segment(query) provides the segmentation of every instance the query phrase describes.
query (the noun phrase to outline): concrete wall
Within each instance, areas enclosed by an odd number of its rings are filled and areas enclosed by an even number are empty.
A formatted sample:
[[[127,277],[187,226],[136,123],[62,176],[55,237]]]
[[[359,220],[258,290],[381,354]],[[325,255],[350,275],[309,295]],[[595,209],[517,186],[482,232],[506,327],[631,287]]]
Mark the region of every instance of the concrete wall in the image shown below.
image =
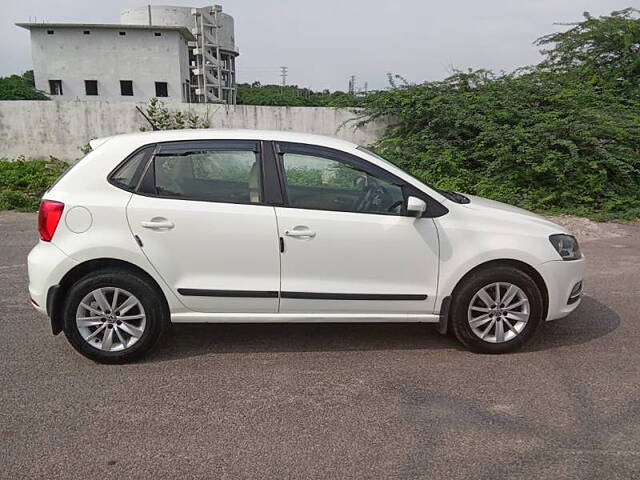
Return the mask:
[[[80,147],[92,139],[123,133],[135,132],[149,125],[135,108],[136,102],[91,102],[79,101],[67,102],[45,101],[0,101],[0,157],[13,158],[22,155],[28,158],[45,158],[52,156],[68,161],[81,157]],[[233,106],[209,104],[166,104],[169,108],[193,111],[202,116],[209,116],[211,128],[252,128],[297,131],[338,137],[363,145],[371,144],[382,134],[385,126],[381,121],[357,129],[352,121],[356,115],[349,109],[336,109],[320,107],[289,107]],[[139,104],[144,109],[145,103]]]
[[[167,82],[169,99],[175,101],[183,101],[184,83],[189,80],[187,40],[177,30],[130,28],[101,28],[88,26],[84,27],[31,27],[32,52],[36,87],[49,93],[49,80],[62,80],[63,95],[55,98],[59,100],[88,100],[95,101],[106,100],[145,101],[156,95],[155,82]],[[120,80],[132,80],[134,97],[121,97]],[[86,96],[84,80],[98,80],[98,96]],[[83,34],[86,29],[90,34]],[[49,29],[55,33],[48,34]]]

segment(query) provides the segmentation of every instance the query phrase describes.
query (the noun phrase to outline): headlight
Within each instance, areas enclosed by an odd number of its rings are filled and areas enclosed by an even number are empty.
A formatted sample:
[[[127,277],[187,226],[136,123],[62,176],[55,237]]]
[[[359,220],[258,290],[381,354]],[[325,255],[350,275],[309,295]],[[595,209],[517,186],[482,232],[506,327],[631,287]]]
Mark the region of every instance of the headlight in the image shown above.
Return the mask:
[[[550,242],[562,258],[564,260],[575,260],[580,259],[582,255],[580,249],[578,242],[574,236],[563,234],[554,234],[549,237]]]

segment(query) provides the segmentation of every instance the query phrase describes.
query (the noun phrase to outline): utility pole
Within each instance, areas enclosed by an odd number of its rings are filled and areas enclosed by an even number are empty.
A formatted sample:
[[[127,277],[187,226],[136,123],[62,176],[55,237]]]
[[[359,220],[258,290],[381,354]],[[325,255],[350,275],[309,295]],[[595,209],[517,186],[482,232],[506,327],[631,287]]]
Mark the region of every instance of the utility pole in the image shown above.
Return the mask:
[[[286,86],[286,79],[288,72],[288,67],[286,66],[281,66],[280,68],[281,72],[280,76],[282,77],[282,86]]]
[[[356,77],[355,75],[351,75],[349,82],[349,90],[348,88],[349,94],[354,95],[356,91]]]

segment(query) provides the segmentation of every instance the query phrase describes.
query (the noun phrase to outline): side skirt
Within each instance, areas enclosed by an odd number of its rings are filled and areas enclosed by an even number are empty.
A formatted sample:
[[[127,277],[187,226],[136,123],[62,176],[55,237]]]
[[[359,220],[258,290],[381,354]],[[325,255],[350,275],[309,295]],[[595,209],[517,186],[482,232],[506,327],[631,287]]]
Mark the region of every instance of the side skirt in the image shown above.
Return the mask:
[[[438,323],[440,319],[439,315],[433,314],[377,314],[373,313],[357,314],[339,314],[329,313],[315,314],[293,313],[282,314],[248,313],[208,313],[187,312],[171,314],[171,323],[339,323],[396,322],[400,323],[411,322]]]

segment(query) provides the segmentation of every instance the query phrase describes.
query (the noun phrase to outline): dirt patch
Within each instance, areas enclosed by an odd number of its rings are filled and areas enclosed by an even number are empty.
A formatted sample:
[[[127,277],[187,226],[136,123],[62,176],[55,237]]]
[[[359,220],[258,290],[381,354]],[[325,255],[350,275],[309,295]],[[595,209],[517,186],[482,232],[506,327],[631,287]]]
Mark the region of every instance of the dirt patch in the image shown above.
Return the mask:
[[[631,235],[627,230],[627,226],[622,224],[614,223],[595,222],[586,218],[566,215],[558,215],[556,216],[547,216],[550,220],[563,226],[575,235],[579,240],[584,241],[625,236]]]

